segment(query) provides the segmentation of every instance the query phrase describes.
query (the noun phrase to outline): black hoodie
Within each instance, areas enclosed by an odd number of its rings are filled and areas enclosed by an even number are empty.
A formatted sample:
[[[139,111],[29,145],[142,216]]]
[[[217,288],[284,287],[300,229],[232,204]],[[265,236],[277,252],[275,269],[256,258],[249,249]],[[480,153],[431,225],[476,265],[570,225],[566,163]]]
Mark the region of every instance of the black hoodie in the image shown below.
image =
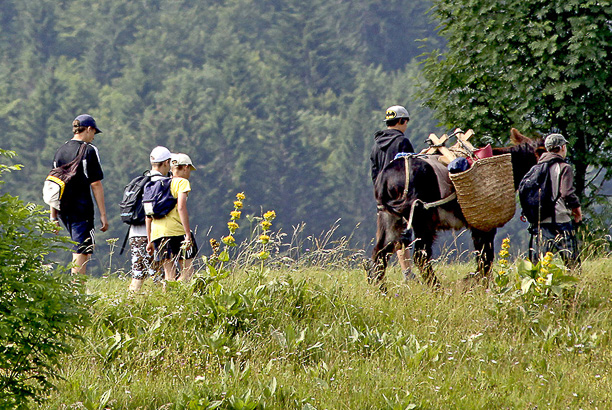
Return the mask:
[[[376,132],[374,136],[375,143],[372,149],[370,159],[371,159],[372,181],[374,182],[382,169],[394,159],[397,153],[402,152],[414,152],[413,146],[409,140],[401,131],[394,129],[384,129]]]

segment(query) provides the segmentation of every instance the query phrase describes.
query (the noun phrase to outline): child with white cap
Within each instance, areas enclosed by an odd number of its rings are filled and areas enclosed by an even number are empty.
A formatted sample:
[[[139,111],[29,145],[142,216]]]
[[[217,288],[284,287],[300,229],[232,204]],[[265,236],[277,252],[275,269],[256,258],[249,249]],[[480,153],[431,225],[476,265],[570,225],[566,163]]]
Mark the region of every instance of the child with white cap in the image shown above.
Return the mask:
[[[191,171],[196,170],[189,156],[182,153],[173,154],[170,162],[172,174],[172,180],[170,186],[170,192],[177,200],[177,205],[167,215],[158,219],[147,217],[146,222],[148,237],[147,251],[155,254],[155,260],[161,262],[164,268],[166,281],[172,281],[176,280],[175,261],[179,260],[180,272],[178,280],[189,281],[193,275],[193,259],[198,252],[198,248],[190,226],[187,205],[188,196],[191,189],[189,180]]]
[[[129,241],[131,253],[132,279],[129,290],[133,292],[139,292],[147,276],[153,277],[156,272],[153,257],[149,255],[146,249],[148,242],[146,224],[131,225],[129,232]],[[157,146],[150,152],[150,159],[151,169],[148,173],[152,181],[169,175],[170,168],[171,152],[165,147],[161,146]]]

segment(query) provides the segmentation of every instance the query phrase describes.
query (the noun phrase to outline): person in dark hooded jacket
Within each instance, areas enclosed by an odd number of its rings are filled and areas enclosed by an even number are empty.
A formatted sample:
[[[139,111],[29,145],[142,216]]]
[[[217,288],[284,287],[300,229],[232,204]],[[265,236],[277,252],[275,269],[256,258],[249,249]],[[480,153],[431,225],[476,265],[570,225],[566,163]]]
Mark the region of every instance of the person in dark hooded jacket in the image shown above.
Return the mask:
[[[392,106],[387,109],[385,117],[386,129],[377,131],[374,135],[375,142],[371,152],[371,162],[372,180],[374,183],[381,170],[393,160],[396,154],[400,152],[414,152],[413,146],[408,138],[404,135],[409,121],[409,113],[403,106]]]
[[[370,155],[372,182],[375,183],[379,174],[395,157],[397,153],[404,152],[410,153],[415,152],[410,141],[404,134],[410,119],[408,111],[402,106],[396,105],[387,108],[385,116],[386,129],[377,131],[374,135],[375,142]],[[396,252],[401,268],[406,280],[413,280],[417,278],[412,272],[410,258],[410,254],[408,249],[412,241],[412,230],[406,229],[402,234],[401,240],[402,248]],[[379,209],[378,214],[379,219],[384,216],[380,213],[385,211]]]

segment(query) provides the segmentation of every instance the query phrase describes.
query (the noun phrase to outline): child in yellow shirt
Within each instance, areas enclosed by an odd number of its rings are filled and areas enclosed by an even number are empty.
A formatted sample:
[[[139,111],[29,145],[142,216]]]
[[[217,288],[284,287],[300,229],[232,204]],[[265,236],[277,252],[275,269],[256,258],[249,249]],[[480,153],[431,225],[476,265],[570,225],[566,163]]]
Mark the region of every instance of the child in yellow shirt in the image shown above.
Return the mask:
[[[175,260],[178,260],[180,269],[178,280],[183,281],[189,281],[193,275],[193,259],[199,250],[190,227],[187,206],[188,195],[191,190],[189,179],[192,170],[196,170],[189,156],[182,153],[172,154],[171,162],[172,180],[170,186],[170,192],[177,200],[177,204],[173,210],[163,217],[158,219],[147,217],[146,221],[148,241],[147,251],[155,254],[155,260],[161,262],[164,269],[166,282],[176,280]]]

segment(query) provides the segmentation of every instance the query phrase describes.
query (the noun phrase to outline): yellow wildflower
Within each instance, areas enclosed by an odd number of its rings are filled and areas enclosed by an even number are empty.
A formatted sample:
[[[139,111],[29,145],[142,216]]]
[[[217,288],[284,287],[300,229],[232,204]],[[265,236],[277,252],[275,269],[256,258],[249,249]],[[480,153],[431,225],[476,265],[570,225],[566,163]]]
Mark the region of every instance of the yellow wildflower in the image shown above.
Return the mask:
[[[259,236],[259,241],[264,244],[267,244],[269,242],[270,238],[268,235],[263,234]]]
[[[230,214],[232,220],[236,220],[240,219],[241,215],[241,211],[239,211],[233,210],[235,211],[231,211]]]
[[[546,279],[542,277],[538,277],[537,280],[538,283],[543,284],[546,282]]]
[[[244,193],[242,192],[237,194],[236,193],[236,198],[240,201],[244,200],[246,197]]]
[[[499,262],[500,264],[505,265],[509,262],[505,259],[500,259]]]
[[[541,268],[540,271],[542,274],[547,274],[549,273],[548,269],[545,268]]]
[[[210,242],[211,248],[214,250],[212,251],[217,251],[219,249],[220,245],[218,241],[214,238],[211,238],[209,242]]]
[[[263,216],[265,220],[270,221],[274,219],[275,219],[276,215],[275,211],[273,210],[266,212]]]
[[[234,246],[235,244],[235,238],[231,235],[229,235],[224,237],[223,236],[222,241],[223,243],[229,246]]]
[[[257,258],[261,260],[266,260],[269,256],[269,252],[263,251],[262,251],[257,254]]]
[[[261,222],[261,225],[264,230],[265,231],[269,230],[272,224],[272,223],[266,220],[265,220]]]
[[[503,239],[502,244],[502,248],[504,249],[508,249],[510,245],[510,238],[507,237]]]
[[[500,251],[499,254],[500,257],[505,258],[509,256],[509,252],[506,250],[504,249]]]
[[[235,209],[240,209],[244,206],[243,205],[242,201],[238,200],[233,202]]]
[[[232,234],[239,228],[239,226],[236,222],[232,221],[231,221],[227,223],[228,228]]]

